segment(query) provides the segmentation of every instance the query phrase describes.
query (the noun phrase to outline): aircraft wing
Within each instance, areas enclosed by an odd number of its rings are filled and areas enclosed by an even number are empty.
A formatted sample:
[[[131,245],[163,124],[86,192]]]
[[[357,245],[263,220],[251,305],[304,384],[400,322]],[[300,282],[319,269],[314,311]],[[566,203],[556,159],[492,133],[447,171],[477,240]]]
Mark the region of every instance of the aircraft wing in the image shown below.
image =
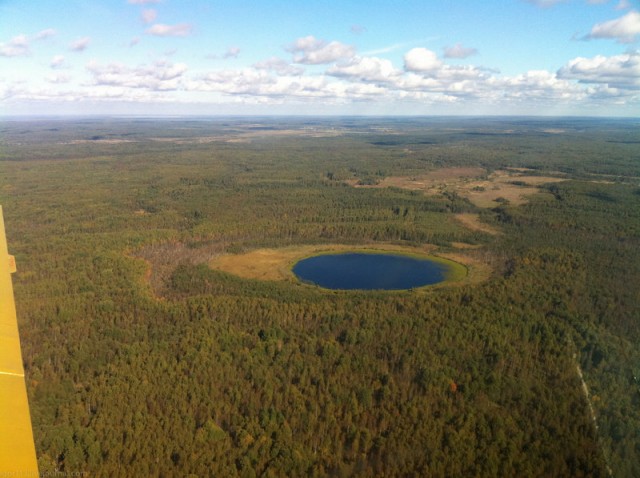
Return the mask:
[[[8,254],[2,210],[0,206],[0,476],[39,477],[25,381],[11,276],[11,272],[15,271],[15,260]]]

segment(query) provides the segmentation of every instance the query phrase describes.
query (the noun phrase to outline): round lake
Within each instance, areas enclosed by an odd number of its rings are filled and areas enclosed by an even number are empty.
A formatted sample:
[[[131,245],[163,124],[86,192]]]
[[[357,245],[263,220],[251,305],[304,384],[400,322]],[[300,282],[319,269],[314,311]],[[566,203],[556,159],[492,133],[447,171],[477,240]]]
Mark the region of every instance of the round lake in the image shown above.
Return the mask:
[[[444,281],[449,268],[445,264],[428,259],[389,253],[341,253],[314,256],[297,262],[292,269],[293,273],[302,281],[312,283],[323,288],[345,290],[374,290],[378,289],[389,290],[402,290],[434,284]]]

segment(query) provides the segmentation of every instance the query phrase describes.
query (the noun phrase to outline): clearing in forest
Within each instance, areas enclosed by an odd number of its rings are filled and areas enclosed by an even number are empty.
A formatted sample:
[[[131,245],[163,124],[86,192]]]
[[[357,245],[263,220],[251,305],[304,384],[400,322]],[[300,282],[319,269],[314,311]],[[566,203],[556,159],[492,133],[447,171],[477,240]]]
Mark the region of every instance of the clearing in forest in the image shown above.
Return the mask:
[[[565,177],[539,176],[531,175],[531,170],[524,168],[508,168],[497,170],[490,174],[483,168],[473,167],[456,167],[454,168],[443,168],[420,175],[410,176],[392,176],[384,178],[374,185],[359,184],[359,179],[348,180],[347,183],[355,187],[372,188],[399,187],[398,188],[423,191],[427,195],[441,194],[447,192],[454,192],[468,199],[478,207],[491,208],[507,201],[514,205],[525,204],[530,196],[541,193],[540,186],[546,183],[564,181]]]
[[[482,222],[478,214],[466,213],[459,214],[455,214],[455,218],[466,227],[471,230],[476,231],[483,232],[492,235],[496,235],[500,234],[500,231]]]
[[[276,249],[258,249],[240,254],[225,254],[217,256],[209,261],[209,266],[214,269],[233,274],[243,278],[265,280],[296,280],[291,270],[294,264],[305,257],[332,252],[344,252],[348,251],[361,252],[400,252],[409,254],[426,255],[433,254],[437,246],[427,245],[417,248],[389,244],[381,245],[366,245],[360,246],[333,244],[331,245],[312,245],[294,246]],[[485,280],[490,274],[490,267],[464,254],[455,254],[455,257],[442,253],[437,255],[455,262],[467,269],[463,279],[457,279],[443,283],[447,285],[476,283]]]

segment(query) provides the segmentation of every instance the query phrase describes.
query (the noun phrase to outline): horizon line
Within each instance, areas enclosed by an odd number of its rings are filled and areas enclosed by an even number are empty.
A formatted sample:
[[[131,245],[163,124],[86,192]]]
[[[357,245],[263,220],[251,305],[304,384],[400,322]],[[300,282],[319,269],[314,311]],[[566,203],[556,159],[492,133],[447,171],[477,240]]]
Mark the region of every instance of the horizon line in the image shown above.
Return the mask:
[[[0,115],[0,121],[7,120],[36,119],[91,119],[96,118],[135,119],[155,119],[234,118],[361,118],[409,118],[437,118],[441,119],[448,118],[468,119],[477,118],[514,118],[557,119],[563,118],[582,119],[613,119],[640,120],[640,116],[602,115],[575,115],[571,114],[557,115],[531,114],[473,114],[469,115],[453,114],[326,114],[197,114],[155,114],[151,115],[139,114],[108,114],[104,113],[62,114],[18,114]]]

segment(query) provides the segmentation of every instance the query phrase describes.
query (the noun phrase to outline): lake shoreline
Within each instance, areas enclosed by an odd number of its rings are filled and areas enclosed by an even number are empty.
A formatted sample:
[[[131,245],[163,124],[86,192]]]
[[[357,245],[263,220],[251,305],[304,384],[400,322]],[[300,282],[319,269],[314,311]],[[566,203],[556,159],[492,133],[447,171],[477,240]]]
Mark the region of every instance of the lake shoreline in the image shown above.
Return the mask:
[[[238,254],[221,254],[209,261],[208,265],[213,269],[232,274],[247,279],[253,279],[271,281],[286,281],[304,285],[295,275],[292,270],[297,263],[308,258],[322,255],[352,253],[371,254],[393,254],[422,259],[427,259],[437,263],[448,265],[444,281],[438,283],[415,288],[415,290],[481,282],[490,275],[490,269],[488,265],[480,263],[466,254],[457,253],[452,257],[445,252],[439,252],[437,246],[431,244],[416,247],[394,244],[369,244],[361,245],[331,244],[315,245],[290,246],[276,249],[258,249]]]

